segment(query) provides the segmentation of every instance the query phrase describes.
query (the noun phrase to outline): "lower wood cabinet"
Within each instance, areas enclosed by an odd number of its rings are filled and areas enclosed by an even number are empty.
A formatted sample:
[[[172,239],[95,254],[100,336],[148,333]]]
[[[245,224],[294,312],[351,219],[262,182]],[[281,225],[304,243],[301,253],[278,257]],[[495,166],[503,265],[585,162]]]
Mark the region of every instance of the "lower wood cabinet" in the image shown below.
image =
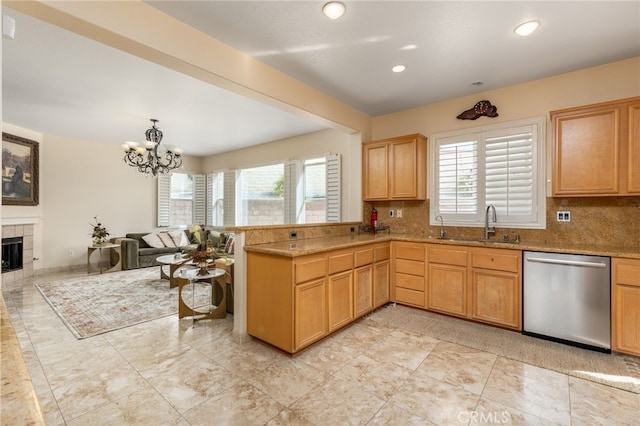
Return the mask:
[[[357,317],[364,315],[372,310],[373,306],[373,290],[372,286],[373,280],[373,268],[371,264],[358,268],[354,272],[354,315]]]
[[[435,244],[422,244],[422,248],[426,251],[426,266],[415,260],[422,256],[415,243],[393,243],[401,245],[395,251],[394,296],[397,303],[420,307],[432,311],[521,331],[521,291],[522,287],[521,270],[521,251],[517,250]],[[427,269],[423,277],[420,273],[422,267]]]
[[[390,300],[390,262],[388,259],[389,253],[389,249],[387,245],[387,260],[376,262],[373,266],[373,281],[372,285],[373,291],[373,310],[389,302]]]
[[[612,258],[612,340],[612,350],[640,356],[640,259]]]
[[[368,313],[373,309],[389,301],[389,242],[302,256],[294,258],[257,252],[247,252],[247,330],[248,334],[290,353],[295,353]]]
[[[323,337],[327,334],[326,282],[323,278],[318,280],[302,284],[296,285],[294,290],[295,294],[294,303],[295,308],[294,317],[295,330],[294,335],[294,350],[304,347]]]
[[[437,311],[457,316],[467,317],[467,268],[459,266],[435,264],[429,263],[428,268],[428,295],[426,307],[431,310]]]
[[[471,250],[471,284],[472,292],[471,315],[472,319],[521,331],[521,278],[522,252],[518,250],[475,248]]]
[[[428,294],[426,307],[431,310],[462,317],[468,317],[468,288],[467,279],[468,249],[464,247],[439,245],[430,245],[428,249],[428,275],[427,282]]]
[[[393,298],[398,303],[424,308],[425,306],[425,256],[426,244],[422,243],[404,242],[392,242],[393,264],[393,275],[394,283],[393,287],[394,291]]]
[[[354,319],[353,284],[353,271],[349,270],[338,274],[332,275],[328,277],[328,311],[329,333],[348,324]]]

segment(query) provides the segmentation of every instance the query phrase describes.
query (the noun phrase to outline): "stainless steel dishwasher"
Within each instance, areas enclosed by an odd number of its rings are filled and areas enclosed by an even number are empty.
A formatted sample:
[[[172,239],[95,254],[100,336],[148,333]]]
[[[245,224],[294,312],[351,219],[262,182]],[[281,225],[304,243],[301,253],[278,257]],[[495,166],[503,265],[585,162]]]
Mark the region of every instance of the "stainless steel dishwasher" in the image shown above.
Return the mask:
[[[610,257],[534,252],[524,251],[523,256],[523,333],[556,341],[609,353],[611,346],[610,323]]]

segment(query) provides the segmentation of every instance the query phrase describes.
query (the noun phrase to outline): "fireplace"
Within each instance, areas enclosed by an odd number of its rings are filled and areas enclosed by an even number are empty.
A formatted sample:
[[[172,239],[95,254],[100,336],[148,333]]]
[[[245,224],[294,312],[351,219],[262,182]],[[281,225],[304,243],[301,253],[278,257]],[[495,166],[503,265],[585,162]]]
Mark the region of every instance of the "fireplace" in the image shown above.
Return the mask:
[[[8,284],[19,282],[24,278],[28,278],[34,276],[34,224],[38,223],[38,218],[2,218],[2,277],[0,285],[4,288]]]
[[[23,269],[23,237],[2,238],[2,273],[4,273]]]

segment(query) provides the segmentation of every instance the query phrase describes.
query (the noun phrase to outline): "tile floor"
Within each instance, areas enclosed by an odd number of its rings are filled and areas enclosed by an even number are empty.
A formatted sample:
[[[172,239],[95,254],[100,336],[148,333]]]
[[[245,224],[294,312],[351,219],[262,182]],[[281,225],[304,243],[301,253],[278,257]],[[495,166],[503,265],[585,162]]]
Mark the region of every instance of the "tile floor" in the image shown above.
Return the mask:
[[[350,424],[393,425],[527,424],[532,425],[636,425],[640,416],[640,395],[634,394],[443,341],[400,328],[390,328],[376,321],[375,313],[293,358],[284,355],[258,342],[235,344],[231,338],[233,318],[198,323],[193,328],[190,321],[171,316],[79,341],[70,333],[33,286],[34,279],[27,279],[22,287],[15,285],[4,289],[5,301],[49,425],[346,425]]]

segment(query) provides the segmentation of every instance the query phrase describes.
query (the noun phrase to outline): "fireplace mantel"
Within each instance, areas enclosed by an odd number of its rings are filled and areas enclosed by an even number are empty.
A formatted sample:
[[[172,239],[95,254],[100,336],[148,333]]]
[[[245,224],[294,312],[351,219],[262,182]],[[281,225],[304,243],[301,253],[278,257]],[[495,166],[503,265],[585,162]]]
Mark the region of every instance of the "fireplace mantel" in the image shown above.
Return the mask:
[[[39,217],[10,217],[8,218],[2,218],[0,222],[2,226],[17,225],[34,224],[39,223],[40,219]]]

